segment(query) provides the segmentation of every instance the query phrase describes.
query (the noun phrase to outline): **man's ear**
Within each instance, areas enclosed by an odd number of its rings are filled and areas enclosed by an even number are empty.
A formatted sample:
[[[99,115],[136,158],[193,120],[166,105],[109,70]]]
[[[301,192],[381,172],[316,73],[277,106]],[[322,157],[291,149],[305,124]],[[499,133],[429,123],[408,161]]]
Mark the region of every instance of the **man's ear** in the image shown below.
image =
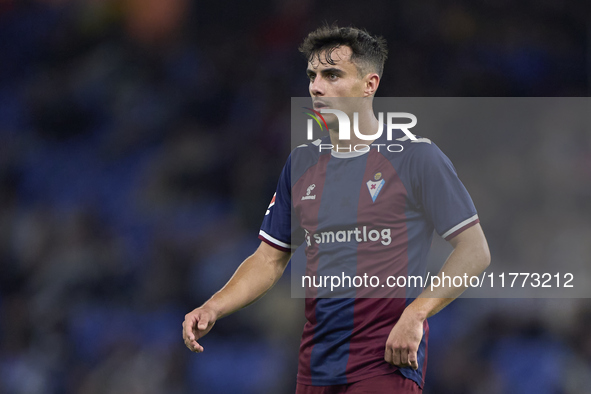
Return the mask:
[[[365,76],[364,80],[365,78],[364,95],[366,97],[373,96],[377,90],[378,86],[379,86],[380,78],[378,74],[376,73],[371,73]]]

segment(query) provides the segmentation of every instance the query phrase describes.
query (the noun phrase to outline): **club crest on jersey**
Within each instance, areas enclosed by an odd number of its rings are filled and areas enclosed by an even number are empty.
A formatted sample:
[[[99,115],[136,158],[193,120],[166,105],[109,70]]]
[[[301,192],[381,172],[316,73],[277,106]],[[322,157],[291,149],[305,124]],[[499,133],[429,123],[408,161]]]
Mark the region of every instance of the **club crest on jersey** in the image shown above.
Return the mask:
[[[385,181],[382,177],[382,173],[381,172],[377,172],[374,176],[374,181],[368,180],[367,185],[368,189],[373,202],[375,202],[376,199],[381,190],[385,183]]]
[[[305,196],[302,196],[301,200],[314,200],[316,197],[316,195],[311,195],[312,190],[314,190],[316,186],[315,184],[311,184],[307,189],[306,194]]]

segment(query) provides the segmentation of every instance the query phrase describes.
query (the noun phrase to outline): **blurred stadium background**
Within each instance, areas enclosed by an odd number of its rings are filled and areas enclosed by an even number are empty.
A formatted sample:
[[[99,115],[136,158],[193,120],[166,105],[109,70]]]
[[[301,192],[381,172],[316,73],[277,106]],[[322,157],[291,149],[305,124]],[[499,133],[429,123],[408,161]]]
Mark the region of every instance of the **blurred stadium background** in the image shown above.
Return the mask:
[[[588,2],[479,0],[394,2],[383,0],[365,2],[296,0],[235,2],[175,0],[0,0],[0,394],[66,393],[104,394],[127,393],[289,393],[294,391],[298,344],[303,322],[302,300],[290,299],[289,278],[285,278],[260,302],[220,322],[203,342],[206,353],[196,356],[185,348],[180,334],[183,317],[226,282],[241,260],[256,248],[259,226],[289,150],[289,97],[308,95],[305,62],[296,49],[305,35],[325,21],[362,27],[388,38],[390,53],[379,96],[588,96],[591,91],[591,14]],[[540,260],[558,265],[572,258],[591,263],[591,132],[588,128],[562,130],[561,139],[552,125],[517,136],[483,135],[473,130],[460,130],[449,138],[430,135],[452,160],[475,200],[495,259],[534,266]],[[461,300],[432,319],[426,394],[501,393],[590,393],[591,385],[591,300]]]

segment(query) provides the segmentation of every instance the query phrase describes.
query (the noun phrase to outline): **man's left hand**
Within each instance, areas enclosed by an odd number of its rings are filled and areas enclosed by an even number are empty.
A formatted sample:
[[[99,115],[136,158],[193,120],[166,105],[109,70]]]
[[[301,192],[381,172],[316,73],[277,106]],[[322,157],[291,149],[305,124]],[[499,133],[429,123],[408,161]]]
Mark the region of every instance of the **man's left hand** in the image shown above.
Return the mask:
[[[385,361],[393,365],[400,367],[411,367],[416,370],[418,369],[417,353],[423,334],[423,323],[424,319],[410,313],[403,313],[400,318],[391,331],[386,343],[385,356]]]

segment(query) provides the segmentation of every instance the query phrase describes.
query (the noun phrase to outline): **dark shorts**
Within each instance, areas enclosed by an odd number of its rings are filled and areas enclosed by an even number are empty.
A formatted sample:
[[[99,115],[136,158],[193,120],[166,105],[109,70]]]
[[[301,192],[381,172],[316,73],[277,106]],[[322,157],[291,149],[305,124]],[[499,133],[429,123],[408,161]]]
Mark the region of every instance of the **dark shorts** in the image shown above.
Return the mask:
[[[311,386],[297,383],[296,394],[387,394],[411,394],[422,393],[422,389],[412,380],[404,377],[398,371],[391,374],[378,376],[347,384],[327,386]]]

